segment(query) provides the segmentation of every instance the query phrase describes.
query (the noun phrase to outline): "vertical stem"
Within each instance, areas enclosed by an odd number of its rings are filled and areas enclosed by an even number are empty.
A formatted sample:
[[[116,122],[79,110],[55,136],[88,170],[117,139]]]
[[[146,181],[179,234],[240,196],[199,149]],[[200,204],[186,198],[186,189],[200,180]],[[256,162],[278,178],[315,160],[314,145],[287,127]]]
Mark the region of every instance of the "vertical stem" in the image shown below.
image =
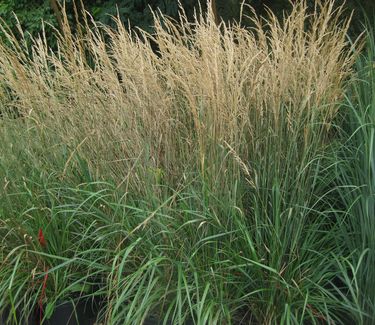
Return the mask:
[[[219,18],[217,9],[217,5],[216,0],[211,0],[211,8],[214,18],[214,22],[215,20],[216,25],[219,25]]]
[[[50,0],[50,5],[56,17],[57,21],[60,31],[63,31],[63,25],[64,27],[63,18],[60,8],[60,4],[58,2],[58,0]]]

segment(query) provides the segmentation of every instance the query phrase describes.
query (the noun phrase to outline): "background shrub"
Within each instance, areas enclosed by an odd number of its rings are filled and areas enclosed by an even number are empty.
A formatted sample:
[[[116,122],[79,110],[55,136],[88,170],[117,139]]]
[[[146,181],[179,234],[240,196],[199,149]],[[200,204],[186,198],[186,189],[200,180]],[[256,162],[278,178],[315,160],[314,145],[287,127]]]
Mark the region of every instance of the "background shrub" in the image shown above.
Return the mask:
[[[113,25],[113,21],[111,17],[119,15],[120,19],[126,26],[139,27],[149,32],[152,31],[153,19],[150,7],[153,11],[159,9],[166,15],[176,18],[178,17],[178,2],[174,0],[125,0],[121,1],[117,0],[83,0],[82,2],[86,10],[90,12],[96,20],[108,25]],[[11,30],[16,31],[17,22],[14,16],[16,14],[23,30],[35,36],[37,34],[41,32],[41,22],[43,21],[57,28],[58,24],[55,14],[51,6],[52,0],[2,0],[0,4],[0,17],[10,26]],[[348,15],[353,9],[355,12],[353,20],[353,32],[358,35],[363,29],[363,22],[362,7],[369,16],[374,10],[374,2],[371,0],[349,0],[345,2]],[[290,10],[291,6],[289,0],[246,0],[245,3],[254,7],[257,13],[265,16],[267,6],[281,18],[283,10]],[[242,1],[238,0],[216,0],[219,15],[226,21],[233,20],[238,20]],[[201,6],[205,9],[206,1],[202,0],[182,0],[181,3],[188,17],[192,18],[194,10]],[[81,0],[65,0],[67,14],[70,21],[73,25],[76,20],[73,7],[75,3],[80,13],[81,7]],[[50,26],[46,25],[46,34],[50,44],[52,44],[52,38],[53,30]],[[314,7],[314,0],[308,0],[307,2],[311,9]],[[335,4],[340,5],[345,1],[341,0],[337,0]],[[249,20],[243,19],[244,23],[251,24]],[[56,0],[58,3],[64,3],[60,0]]]

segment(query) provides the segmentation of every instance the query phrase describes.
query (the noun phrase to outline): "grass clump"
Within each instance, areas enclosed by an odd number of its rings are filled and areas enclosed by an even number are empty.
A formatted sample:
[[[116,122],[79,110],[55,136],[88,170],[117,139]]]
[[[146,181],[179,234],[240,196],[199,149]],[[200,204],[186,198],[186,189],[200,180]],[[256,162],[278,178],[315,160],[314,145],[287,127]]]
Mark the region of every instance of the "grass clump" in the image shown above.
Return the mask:
[[[343,145],[337,158],[338,164],[336,181],[337,185],[337,193],[341,200],[343,208],[344,220],[341,233],[342,239],[347,245],[347,249],[351,253],[350,257],[340,259],[343,268],[348,270],[343,277],[342,281],[346,283],[357,304],[362,312],[357,315],[357,322],[361,324],[373,324],[375,317],[375,276],[373,267],[375,260],[375,222],[374,215],[375,211],[374,190],[375,179],[374,140],[375,106],[375,75],[374,71],[375,53],[374,30],[368,23],[366,33],[366,48],[356,62],[354,79],[349,88],[343,115],[346,120],[342,133]]]
[[[211,13],[198,15],[191,24],[182,13],[178,22],[163,16],[155,16],[155,34],[131,34],[118,22],[116,31],[88,22],[85,33],[73,37],[68,27],[58,38],[58,52],[52,53],[43,37],[35,39],[30,49],[9,35],[10,46],[0,45],[1,104],[10,116],[16,112],[20,119],[4,118],[0,121],[0,131],[3,143],[0,149],[0,178],[4,183],[0,190],[0,233],[4,236],[1,242],[0,303],[20,308],[25,316],[40,300],[47,305],[69,297],[101,295],[105,299],[99,316],[108,324],[141,324],[147,317],[156,317],[165,323],[184,324],[187,320],[197,324],[252,323],[269,324],[342,323],[361,314],[362,308],[353,298],[343,299],[344,290],[334,283],[348,273],[336,257],[349,253],[346,243],[335,240],[342,235],[342,226],[332,208],[331,189],[330,148],[335,135],[333,122],[345,94],[344,87],[355,58],[346,37],[349,22],[341,22],[342,7],[334,9],[333,2],[318,3],[315,12],[309,13],[303,0],[294,5],[292,12],[281,23],[271,12],[267,20],[254,18],[255,29],[247,30],[237,25],[216,25]],[[45,232],[48,246],[39,247],[35,237],[40,227]],[[42,280],[47,272],[48,278],[45,295]]]

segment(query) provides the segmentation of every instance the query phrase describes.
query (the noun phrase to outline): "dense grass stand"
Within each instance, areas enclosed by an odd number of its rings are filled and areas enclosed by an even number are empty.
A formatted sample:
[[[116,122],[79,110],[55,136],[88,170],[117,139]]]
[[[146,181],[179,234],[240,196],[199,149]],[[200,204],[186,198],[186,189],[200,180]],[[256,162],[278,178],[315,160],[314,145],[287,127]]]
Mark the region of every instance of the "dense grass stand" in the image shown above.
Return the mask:
[[[177,22],[155,13],[155,34],[129,32],[118,19],[116,29],[98,25],[87,16],[77,33],[71,32],[65,16],[63,33],[56,35],[57,51],[52,51],[43,34],[29,42],[9,34],[6,42],[0,44],[0,111],[4,112],[0,122],[0,310],[9,307],[11,317],[26,320],[42,305],[42,324],[58,322],[74,300],[78,313],[82,301],[99,300],[98,321],[108,325],[141,324],[150,319],[158,320],[163,324],[297,324],[374,324],[374,291],[365,287],[373,278],[374,245],[373,134],[374,83],[369,69],[359,76],[354,65],[362,43],[349,43],[347,35],[349,22],[342,19],[343,9],[328,1],[318,2],[314,12],[302,1],[295,1],[291,12],[281,20],[271,13],[265,20],[252,16],[254,29],[247,29],[238,24],[216,23],[212,12],[198,13],[192,23],[182,14]],[[371,59],[362,57],[368,67]],[[7,112],[21,114],[17,119]]]

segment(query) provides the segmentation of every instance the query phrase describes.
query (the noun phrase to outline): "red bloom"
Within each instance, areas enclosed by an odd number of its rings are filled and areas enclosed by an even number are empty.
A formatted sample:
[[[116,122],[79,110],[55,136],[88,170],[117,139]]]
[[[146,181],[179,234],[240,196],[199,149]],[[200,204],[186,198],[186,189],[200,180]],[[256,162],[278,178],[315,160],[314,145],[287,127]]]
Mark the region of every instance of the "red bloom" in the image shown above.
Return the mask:
[[[42,229],[40,227],[38,234],[38,239],[39,243],[42,247],[46,247],[46,241],[44,237]]]

